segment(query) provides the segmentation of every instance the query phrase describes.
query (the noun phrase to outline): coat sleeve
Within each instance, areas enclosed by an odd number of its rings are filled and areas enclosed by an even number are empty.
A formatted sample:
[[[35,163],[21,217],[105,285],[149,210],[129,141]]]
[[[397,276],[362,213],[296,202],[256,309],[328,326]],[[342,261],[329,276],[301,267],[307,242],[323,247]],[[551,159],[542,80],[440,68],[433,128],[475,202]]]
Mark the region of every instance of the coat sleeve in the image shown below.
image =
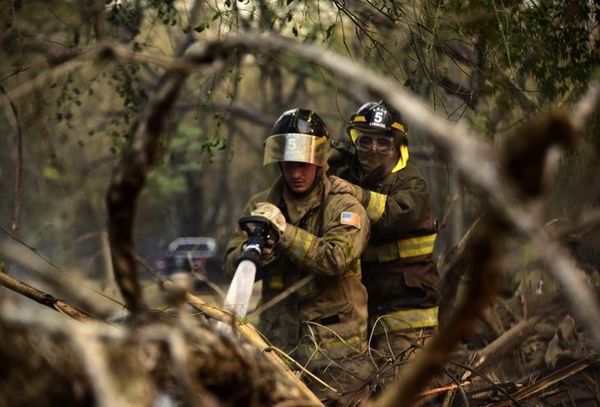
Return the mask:
[[[431,207],[429,191],[425,180],[421,177],[414,177],[407,179],[397,191],[388,195],[364,189],[362,203],[365,208],[371,222],[372,233],[374,237],[381,236],[385,236],[387,240],[404,237],[412,231],[417,230],[423,227],[423,217],[426,215],[424,211]]]
[[[301,267],[317,275],[339,276],[358,270],[358,260],[366,246],[369,237],[370,223],[364,209],[356,199],[348,195],[343,195],[344,198],[333,198],[337,201],[332,204],[330,210],[326,210],[325,223],[322,236],[318,237],[304,229],[288,224],[281,238],[281,245],[292,260]]]

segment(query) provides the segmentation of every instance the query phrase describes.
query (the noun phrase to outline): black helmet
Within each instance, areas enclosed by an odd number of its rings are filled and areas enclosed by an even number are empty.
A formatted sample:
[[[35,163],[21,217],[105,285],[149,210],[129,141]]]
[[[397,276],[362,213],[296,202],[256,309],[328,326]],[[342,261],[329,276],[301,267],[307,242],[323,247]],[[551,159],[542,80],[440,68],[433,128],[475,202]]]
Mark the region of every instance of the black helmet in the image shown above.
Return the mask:
[[[318,114],[310,110],[300,108],[296,108],[284,112],[276,121],[273,127],[272,135],[291,133],[306,134],[318,137],[324,136],[329,137],[327,127]]]
[[[382,101],[377,102],[368,102],[363,105],[351,116],[350,123],[346,130],[349,137],[355,142],[358,135],[353,129],[359,130],[365,132],[378,132],[391,137],[398,135],[405,136],[407,131],[407,127],[399,113],[386,107]]]
[[[265,140],[265,151],[263,164],[268,164],[273,162],[292,161],[309,163],[323,166],[326,162],[329,145],[329,135],[325,124],[318,114],[310,110],[299,108],[285,111],[276,121],[273,127],[272,134]]]

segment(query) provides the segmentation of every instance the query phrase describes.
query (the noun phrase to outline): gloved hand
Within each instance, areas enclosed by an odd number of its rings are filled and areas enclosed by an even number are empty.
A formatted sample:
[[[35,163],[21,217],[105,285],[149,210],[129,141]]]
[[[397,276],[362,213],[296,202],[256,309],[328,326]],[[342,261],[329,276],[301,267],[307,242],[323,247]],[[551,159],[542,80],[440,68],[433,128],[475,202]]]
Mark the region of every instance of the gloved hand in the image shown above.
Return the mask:
[[[281,211],[278,207],[270,203],[266,202],[260,202],[256,204],[256,209],[251,212],[251,216],[261,216],[269,220],[275,229],[281,234],[283,233],[286,227],[287,223],[284,216]]]
[[[330,177],[332,189],[332,193],[346,193],[352,195],[357,198],[358,202],[362,202],[364,193],[362,188],[345,180],[335,176]]]
[[[262,266],[268,265],[276,259],[276,253],[275,246],[278,241],[272,238],[268,238],[263,249],[262,249],[260,257],[261,265]]]

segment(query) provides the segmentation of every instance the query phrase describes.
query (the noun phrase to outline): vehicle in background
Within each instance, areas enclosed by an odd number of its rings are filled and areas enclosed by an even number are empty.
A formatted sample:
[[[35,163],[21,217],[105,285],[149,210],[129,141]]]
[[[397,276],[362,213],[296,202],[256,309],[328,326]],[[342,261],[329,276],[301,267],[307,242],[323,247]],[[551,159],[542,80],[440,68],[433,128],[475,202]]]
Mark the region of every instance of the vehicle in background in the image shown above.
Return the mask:
[[[191,273],[196,282],[202,282],[207,280],[209,262],[215,257],[217,250],[215,239],[210,237],[181,237],[172,241],[169,245],[164,255],[155,257],[153,261],[153,265],[161,275],[168,277],[178,272]]]

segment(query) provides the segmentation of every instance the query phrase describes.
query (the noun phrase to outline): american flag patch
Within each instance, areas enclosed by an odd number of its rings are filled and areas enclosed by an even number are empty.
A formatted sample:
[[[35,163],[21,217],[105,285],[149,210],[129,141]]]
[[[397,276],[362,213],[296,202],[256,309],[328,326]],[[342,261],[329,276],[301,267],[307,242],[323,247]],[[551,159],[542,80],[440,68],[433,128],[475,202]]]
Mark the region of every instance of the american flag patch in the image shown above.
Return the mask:
[[[355,213],[345,211],[341,213],[340,219],[340,223],[344,225],[348,225],[353,226],[359,229],[361,228],[361,219],[359,215]]]

